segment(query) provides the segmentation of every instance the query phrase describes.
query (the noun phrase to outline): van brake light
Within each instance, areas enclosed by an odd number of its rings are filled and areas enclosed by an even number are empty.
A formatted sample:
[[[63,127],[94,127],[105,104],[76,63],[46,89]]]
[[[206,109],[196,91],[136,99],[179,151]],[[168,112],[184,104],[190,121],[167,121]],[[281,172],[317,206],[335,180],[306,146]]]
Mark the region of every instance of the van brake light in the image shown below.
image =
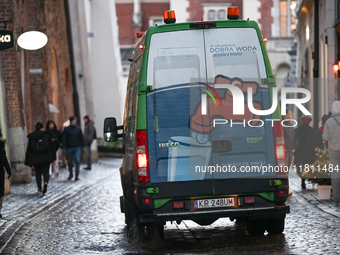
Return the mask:
[[[216,22],[194,22],[196,23],[191,23],[190,26],[190,28],[199,28],[203,29],[207,28],[216,27]]]
[[[149,182],[148,160],[147,153],[147,139],[146,130],[137,130],[136,133],[136,138],[137,156],[136,154],[137,160],[137,167],[138,177],[140,182]]]

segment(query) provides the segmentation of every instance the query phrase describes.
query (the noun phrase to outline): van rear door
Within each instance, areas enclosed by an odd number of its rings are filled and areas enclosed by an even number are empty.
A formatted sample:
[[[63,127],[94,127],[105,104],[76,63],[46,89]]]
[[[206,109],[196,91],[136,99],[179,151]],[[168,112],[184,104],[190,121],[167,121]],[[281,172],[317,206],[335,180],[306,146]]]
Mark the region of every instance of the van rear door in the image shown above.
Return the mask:
[[[214,83],[214,87],[221,99],[222,103],[221,109],[211,113],[211,119],[226,119],[229,123],[216,124],[211,133],[212,153],[212,166],[221,167],[228,166],[228,171],[222,171],[213,173],[216,195],[232,193],[228,180],[242,177],[244,185],[243,193],[249,190],[253,192],[265,192],[273,189],[268,184],[268,178],[275,178],[275,172],[263,171],[269,165],[275,167],[275,162],[273,132],[273,123],[270,115],[262,116],[252,113],[247,106],[248,87],[252,88],[253,107],[259,110],[266,110],[271,108],[269,88],[267,84],[263,85],[261,80],[267,77],[264,59],[256,30],[252,28],[221,28],[205,30],[204,34],[207,72],[208,79]],[[237,98],[238,102],[243,102],[244,114],[233,114],[233,102],[237,96],[223,86],[223,84],[231,84],[242,90],[243,98]],[[253,178],[262,179],[258,181],[248,181]]]
[[[245,175],[242,171],[241,166],[258,167],[269,164],[275,166],[275,161],[272,121],[266,121],[267,116],[263,117],[251,114],[246,106],[248,97],[244,96],[245,115],[232,115],[232,95],[228,89],[223,88],[223,84],[232,84],[241,89],[246,96],[245,88],[252,87],[253,91],[254,107],[258,109],[269,109],[271,105],[268,85],[262,85],[261,78],[267,78],[263,55],[255,28],[214,28],[203,29],[156,33],[151,36],[148,59],[147,84],[153,87],[152,91],[147,92],[147,124],[150,182],[166,184],[166,193],[158,194],[154,197],[178,197],[224,195],[252,191],[264,192],[269,187],[267,178],[255,187],[229,185],[231,180],[246,177],[249,183],[249,178],[268,177],[276,178],[274,173],[251,172]],[[236,171],[220,172],[210,170],[219,166],[233,166]],[[229,124],[214,125],[214,119],[227,120]],[[255,127],[249,127],[247,122],[252,119],[258,120],[249,123]],[[230,126],[230,121],[234,121],[234,126]],[[188,181],[184,186],[182,181]]]
[[[169,184],[169,189],[166,194],[167,197],[190,196],[197,194],[204,196],[212,195],[211,175],[199,173],[195,176],[191,176],[190,162],[194,157],[200,164],[207,165],[211,157],[211,146],[209,140],[202,148],[195,138],[191,137],[190,124],[190,109],[199,102],[190,100],[191,86],[201,86],[194,82],[202,80],[206,82],[206,72],[203,30],[187,30],[152,34],[150,44],[148,61],[147,84],[153,87],[152,91],[147,93],[147,116],[150,182]],[[194,181],[189,184],[190,188],[177,184],[184,181]],[[200,99],[201,90],[197,90],[196,98]],[[193,146],[197,149],[192,150]]]

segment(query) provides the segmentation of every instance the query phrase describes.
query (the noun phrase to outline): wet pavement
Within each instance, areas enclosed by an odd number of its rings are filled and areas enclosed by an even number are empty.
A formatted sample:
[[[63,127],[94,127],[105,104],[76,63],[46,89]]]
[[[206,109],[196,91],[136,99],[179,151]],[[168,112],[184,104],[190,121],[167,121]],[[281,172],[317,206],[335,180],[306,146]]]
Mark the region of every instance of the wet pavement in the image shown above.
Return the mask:
[[[91,171],[81,170],[80,181],[75,182],[66,180],[68,173],[66,169],[62,169],[58,180],[52,176],[48,191],[45,196],[37,195],[35,183],[12,185],[11,194],[4,197],[3,218],[0,222],[0,254],[178,254],[328,254],[340,254],[339,238],[340,234],[340,208],[334,205],[333,201],[318,201],[315,186],[308,184],[307,189],[302,191],[299,186],[299,179],[295,178],[290,179],[293,194],[287,201],[291,208],[291,213],[287,215],[285,231],[282,235],[266,235],[258,237],[249,237],[244,223],[231,222],[228,218],[219,220],[209,226],[200,226],[190,221],[185,221],[180,224],[168,223],[165,227],[165,235],[163,241],[153,243],[144,241],[136,243],[129,243],[126,238],[126,231],[124,221],[124,215],[120,213],[119,197],[122,193],[118,169],[122,160],[105,158],[94,164]]]

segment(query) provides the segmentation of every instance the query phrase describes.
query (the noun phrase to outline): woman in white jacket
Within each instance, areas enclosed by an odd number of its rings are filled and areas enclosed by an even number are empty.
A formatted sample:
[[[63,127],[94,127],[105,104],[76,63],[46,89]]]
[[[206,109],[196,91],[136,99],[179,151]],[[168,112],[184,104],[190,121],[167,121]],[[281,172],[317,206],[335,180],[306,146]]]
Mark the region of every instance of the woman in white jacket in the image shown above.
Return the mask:
[[[330,160],[334,170],[337,167],[338,170],[340,167],[340,101],[335,101],[332,105],[332,117],[328,119],[325,125],[322,137],[324,141],[329,141],[328,145],[329,147]],[[340,171],[335,171],[331,172],[332,184],[332,192],[335,203],[340,203]]]

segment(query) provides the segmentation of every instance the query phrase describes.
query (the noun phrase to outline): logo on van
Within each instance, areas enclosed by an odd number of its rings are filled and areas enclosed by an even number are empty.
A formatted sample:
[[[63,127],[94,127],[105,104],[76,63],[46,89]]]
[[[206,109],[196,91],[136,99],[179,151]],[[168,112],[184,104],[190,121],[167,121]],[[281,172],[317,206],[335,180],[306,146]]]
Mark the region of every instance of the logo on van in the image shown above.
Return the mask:
[[[248,144],[251,143],[257,143],[263,139],[263,137],[250,137],[246,138],[246,140]]]
[[[261,116],[270,115],[276,110],[278,103],[276,87],[271,88],[272,94],[272,100],[270,109],[262,109],[262,102],[256,101],[252,98],[258,94],[260,87],[258,83],[254,81],[248,82],[238,78],[229,78],[222,75],[217,75],[215,78],[215,88],[213,88],[206,84],[201,83],[211,90],[217,97],[221,104],[217,104],[215,98],[211,93],[204,94],[201,95],[201,101],[197,107],[190,120],[190,128],[199,133],[204,133],[209,132],[218,124],[227,124],[229,119],[231,122],[231,126],[237,122],[242,122],[244,127],[247,124],[252,127],[260,126],[260,127],[264,125],[264,121],[260,119]],[[308,102],[311,98],[311,94],[306,88],[298,88],[285,87],[281,89],[281,115],[285,115],[287,104],[292,104],[301,110],[304,115],[312,115],[302,104]],[[305,94],[305,97],[297,99],[287,99],[287,93],[301,93]],[[222,89],[225,91],[225,95],[222,100],[215,89]],[[205,89],[200,88],[206,92],[210,92]],[[211,97],[207,100],[207,94]],[[276,121],[270,119],[266,120],[267,121]]]
[[[169,142],[167,143],[159,143],[159,148],[164,148],[175,147],[179,147],[179,142]]]
[[[200,89],[208,93],[206,94],[201,94],[201,101],[195,111],[191,118],[190,125],[191,129],[199,133],[206,133],[211,131],[214,127],[214,121],[215,117],[219,119],[222,117],[227,120],[233,119],[233,121],[238,122],[245,121],[243,120],[249,121],[253,119],[258,119],[260,116],[251,112],[242,98],[237,106],[242,108],[244,114],[239,114],[236,117],[233,111],[234,101],[237,100],[233,96],[234,87],[242,93],[247,93],[250,86],[252,89],[252,94],[255,95],[259,92],[259,84],[255,82],[245,82],[239,78],[235,78],[231,79],[221,75],[215,76],[215,88],[203,83],[201,83],[213,92],[219,100],[220,104],[217,104],[213,94],[202,88]],[[254,108],[261,111],[262,108],[261,102],[253,102]],[[221,98],[215,89],[225,89],[224,97],[221,100]],[[229,84],[232,88],[225,88],[223,84]],[[259,121],[255,120],[251,125],[257,125]],[[211,97],[207,100],[207,94]]]

